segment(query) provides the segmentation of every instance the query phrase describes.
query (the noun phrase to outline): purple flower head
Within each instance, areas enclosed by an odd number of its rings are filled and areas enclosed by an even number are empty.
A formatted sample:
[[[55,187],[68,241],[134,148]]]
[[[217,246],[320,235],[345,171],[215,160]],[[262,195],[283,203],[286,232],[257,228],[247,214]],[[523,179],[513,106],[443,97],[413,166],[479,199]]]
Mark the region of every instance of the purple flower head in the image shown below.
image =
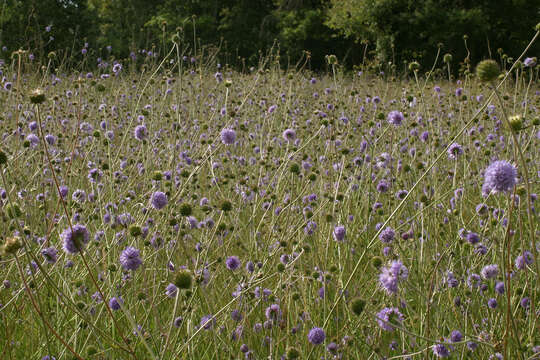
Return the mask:
[[[346,234],[346,230],[344,226],[340,225],[334,228],[333,235],[335,240],[338,241],[343,241],[344,239]]]
[[[116,311],[120,309],[122,304],[123,304],[123,299],[120,297],[114,297],[109,300],[109,308],[110,306],[111,310]]]
[[[398,260],[390,262],[388,266],[382,268],[382,270],[379,276],[379,282],[383,290],[385,290],[389,295],[397,293],[398,289],[398,284],[399,282],[408,278],[408,269]]]
[[[221,132],[220,134],[221,138],[223,144],[228,145],[230,145],[234,143],[236,138],[236,132],[233,130],[228,128],[224,128]]]
[[[439,358],[443,358],[448,357],[450,356],[450,352],[446,347],[445,345],[441,344],[437,344],[432,346],[432,350],[435,356]]]
[[[228,269],[233,271],[239,268],[241,264],[241,263],[238,257],[236,256],[231,256],[227,258],[225,262],[226,266]]]
[[[283,139],[287,141],[287,142],[291,142],[295,140],[296,138],[296,132],[292,129],[289,128],[285,130],[284,131],[282,135]]]
[[[495,193],[499,192],[510,191],[515,185],[517,181],[517,170],[515,166],[504,160],[499,160],[501,161],[496,161],[489,165],[484,174],[484,180],[483,191],[485,185],[485,189]]]
[[[281,318],[282,313],[280,308],[278,304],[273,304],[266,308],[265,313],[266,318],[269,320],[275,321]]]
[[[140,251],[133,247],[126,247],[122,252],[120,256],[120,263],[124,270],[136,270],[141,264],[142,266],[142,261],[140,257]]]
[[[396,126],[402,125],[401,124],[404,119],[404,117],[403,113],[396,110],[394,110],[389,113],[387,117],[387,121],[391,124],[392,124]]]
[[[323,343],[326,337],[326,335],[323,329],[318,327],[314,327],[309,331],[308,336],[308,341],[314,345],[319,345]]]
[[[455,160],[457,159],[459,155],[463,154],[463,150],[462,146],[456,143],[452,143],[448,149],[447,151],[448,157],[449,158],[453,160]]]
[[[379,234],[379,238],[382,243],[388,244],[392,242],[394,240],[395,236],[395,232],[391,227],[387,227]]]
[[[49,264],[54,264],[57,260],[57,249],[53,247],[49,247],[42,250],[41,253],[42,255]]]
[[[526,57],[523,63],[526,67],[531,67],[531,68],[535,66],[537,61],[536,57]]]
[[[142,141],[147,138],[148,134],[148,131],[145,125],[139,125],[135,127],[134,132],[134,136],[137,140]]]
[[[211,315],[206,315],[201,318],[200,325],[204,330],[208,330],[212,328],[215,322],[215,318]]]
[[[72,228],[68,228],[63,231],[60,236],[63,242],[63,247],[64,251],[70,254],[75,254],[82,251],[89,240],[90,236],[89,232],[84,225],[80,224],[75,224]]]
[[[487,265],[481,270],[481,274],[484,279],[488,280],[497,277],[499,271],[498,266],[497,264],[490,264],[492,265]]]
[[[526,250],[523,254],[518,256],[515,261],[515,267],[520,270],[521,270],[525,269],[526,265],[531,265],[533,262],[533,256],[531,252],[527,251]]]
[[[165,292],[168,297],[172,298],[176,297],[177,291],[178,289],[175,284],[169,283],[167,287]]]
[[[487,303],[488,307],[492,309],[495,309],[496,308],[498,304],[496,299],[494,298],[490,298]]]
[[[386,307],[388,308],[383,308],[380,312],[376,314],[376,316],[379,327],[386,331],[391,331],[395,330],[392,324],[401,323],[404,318],[397,308],[390,308]]]
[[[161,191],[157,191],[152,194],[151,200],[151,204],[154,209],[160,210],[165,207],[168,203],[167,195]]]
[[[455,342],[459,342],[463,340],[463,336],[461,332],[459,330],[455,330],[451,332],[450,336],[450,340],[455,343]]]

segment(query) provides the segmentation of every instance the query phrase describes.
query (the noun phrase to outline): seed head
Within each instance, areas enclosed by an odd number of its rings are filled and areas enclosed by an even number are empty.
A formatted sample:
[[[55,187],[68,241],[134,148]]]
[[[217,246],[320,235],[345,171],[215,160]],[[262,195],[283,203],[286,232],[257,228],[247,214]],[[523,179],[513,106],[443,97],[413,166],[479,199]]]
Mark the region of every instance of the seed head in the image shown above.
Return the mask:
[[[476,69],[476,73],[479,79],[483,82],[490,82],[496,80],[500,73],[499,67],[496,61],[490,59],[482,61],[478,64]]]

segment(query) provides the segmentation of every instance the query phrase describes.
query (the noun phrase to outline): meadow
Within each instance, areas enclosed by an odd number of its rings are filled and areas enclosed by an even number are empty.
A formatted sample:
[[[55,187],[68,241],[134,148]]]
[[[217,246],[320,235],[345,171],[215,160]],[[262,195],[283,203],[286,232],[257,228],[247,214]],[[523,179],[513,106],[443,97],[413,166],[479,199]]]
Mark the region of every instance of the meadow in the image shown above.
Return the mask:
[[[536,61],[527,54],[518,62],[498,61],[501,73],[469,73],[457,80],[445,76],[446,64],[437,76],[413,63],[405,76],[367,71],[345,72],[331,56],[327,73],[283,69],[272,55],[253,68],[239,72],[216,60],[172,52],[162,61],[145,52],[137,55],[144,65],[103,57],[95,70],[63,72],[33,64],[22,51],[3,65],[0,119],[0,245],[0,359],[471,359],[540,359],[539,228],[536,195],[539,191],[540,91]]]

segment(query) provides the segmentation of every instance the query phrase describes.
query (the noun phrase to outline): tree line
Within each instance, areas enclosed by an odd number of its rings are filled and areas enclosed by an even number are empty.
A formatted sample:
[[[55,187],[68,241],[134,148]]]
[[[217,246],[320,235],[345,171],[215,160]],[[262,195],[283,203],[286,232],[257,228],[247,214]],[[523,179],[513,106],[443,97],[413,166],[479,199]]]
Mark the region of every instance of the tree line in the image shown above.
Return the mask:
[[[34,57],[43,59],[52,51],[61,52],[63,56],[81,59],[88,54],[84,49],[91,49],[96,57],[110,52],[119,59],[135,54],[143,49],[162,55],[170,48],[172,39],[177,36],[188,53],[194,55],[205,46],[219,49],[219,57],[232,64],[254,65],[271,48],[290,64],[306,60],[311,68],[318,69],[325,66],[325,55],[334,54],[341,64],[350,67],[368,60],[382,67],[390,65],[399,70],[405,62],[416,61],[428,69],[438,55],[449,53],[464,66],[486,58],[500,59],[503,55],[516,56],[525,48],[540,17],[540,0],[275,0],[3,0],[0,6],[0,43],[3,59],[19,48],[30,50]],[[537,42],[531,51],[537,53],[539,48]]]

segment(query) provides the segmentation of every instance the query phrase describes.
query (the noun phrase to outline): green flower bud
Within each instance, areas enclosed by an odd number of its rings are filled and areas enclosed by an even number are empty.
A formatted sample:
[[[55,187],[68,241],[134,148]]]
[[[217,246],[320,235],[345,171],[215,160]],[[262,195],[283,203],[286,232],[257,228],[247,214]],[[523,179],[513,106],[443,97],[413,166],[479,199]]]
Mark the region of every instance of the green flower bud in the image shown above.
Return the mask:
[[[174,280],[174,284],[180,289],[188,289],[191,287],[193,278],[192,277],[191,273],[187,270],[180,270],[175,276]]]
[[[420,64],[416,61],[412,62],[411,62],[408,67],[409,67],[409,70],[415,72],[413,71],[418,71],[420,67]]]
[[[452,62],[453,56],[451,54],[447,53],[448,54],[445,54],[443,58],[443,62],[448,64],[448,63]]]
[[[39,89],[34,89],[30,94],[30,99],[31,103],[35,104],[39,104],[43,103],[46,99],[44,92],[41,89],[37,88]]]
[[[512,131],[514,132],[518,132],[522,129],[523,125],[523,120],[521,116],[522,115],[515,115],[510,117],[509,118],[509,125]]]
[[[476,73],[479,79],[484,82],[490,82],[496,80],[500,73],[499,65],[493,60],[484,60],[478,64],[476,69]]]

